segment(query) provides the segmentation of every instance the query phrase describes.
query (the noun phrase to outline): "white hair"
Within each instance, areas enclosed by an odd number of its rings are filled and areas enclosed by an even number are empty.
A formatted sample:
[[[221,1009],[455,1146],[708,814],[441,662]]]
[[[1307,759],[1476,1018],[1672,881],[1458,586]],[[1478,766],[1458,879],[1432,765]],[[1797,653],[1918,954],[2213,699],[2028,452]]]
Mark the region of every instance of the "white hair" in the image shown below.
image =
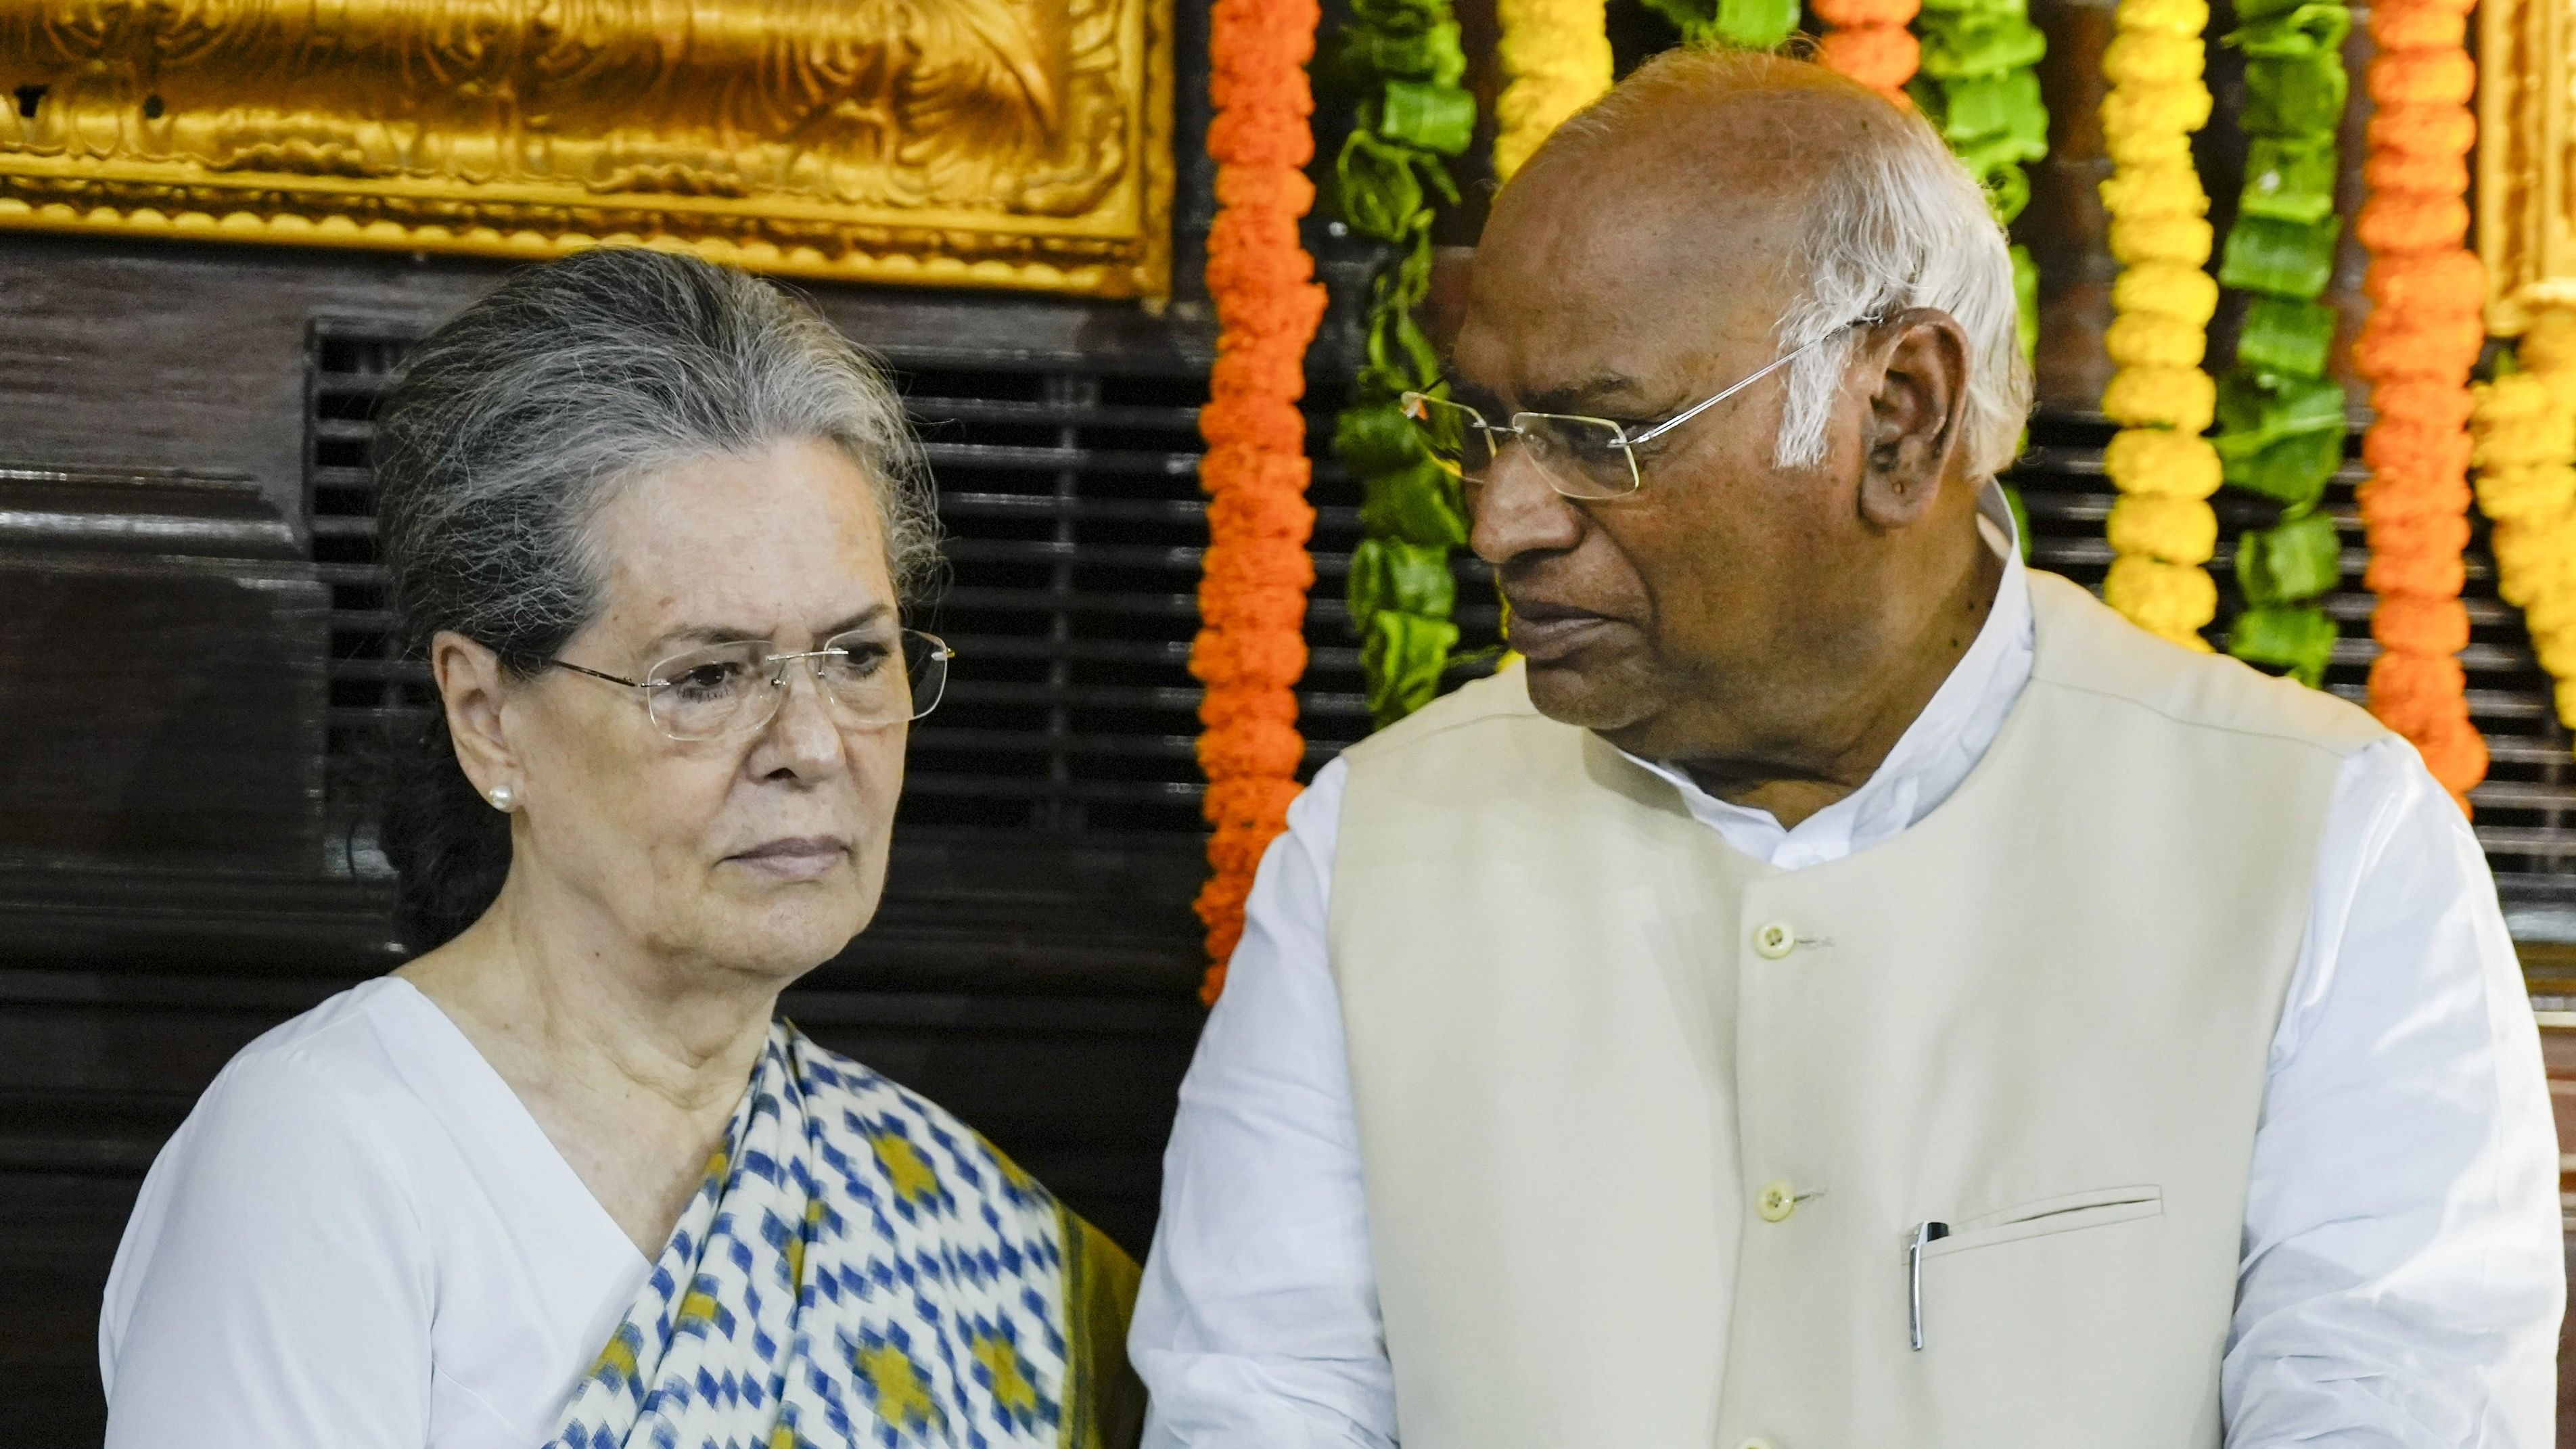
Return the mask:
[[[938,567],[938,524],[929,484],[900,401],[874,360],[805,304],[768,282],[682,254],[635,247],[602,247],[524,271],[412,348],[386,395],[375,433],[379,531],[397,611],[413,643],[451,629],[492,648],[513,671],[535,672],[602,608],[603,569],[589,525],[607,497],[641,477],[690,459],[803,439],[834,445],[869,479],[882,519],[892,580],[907,603],[927,588]]]
[[[2008,245],[1980,186],[1923,118],[1803,60],[1759,52],[1683,48],[1655,58],[1558,133],[1601,138],[1624,129],[1657,98],[1684,89],[1710,95],[1846,85],[1855,96],[1884,105],[1888,123],[1869,125],[1814,185],[1795,266],[1806,274],[1775,330],[1779,355],[1813,346],[1788,366],[1786,398],[1775,454],[1779,467],[1813,467],[1825,458],[1827,426],[1842,390],[1857,335],[1850,322],[1888,318],[1908,308],[1938,309],[1956,320],[1967,337],[1969,367],[1962,436],[1968,469],[1982,477],[2010,466],[2031,404],[2033,379],[2020,347],[2018,306]]]
[[[2008,245],[1979,186],[1920,116],[1909,112],[1893,127],[1872,127],[1817,188],[1808,213],[1801,252],[1809,273],[1805,285],[1777,324],[1778,344],[1784,352],[1821,342],[1791,364],[1776,458],[1782,467],[1814,466],[1825,459],[1827,424],[1841,390],[1857,332],[1834,333],[1856,319],[1884,319],[1911,307],[1947,312],[1966,334],[1969,360],[1962,439],[1970,472],[1990,476],[2011,464],[2031,404],[2033,379],[2020,347],[2018,306]]]

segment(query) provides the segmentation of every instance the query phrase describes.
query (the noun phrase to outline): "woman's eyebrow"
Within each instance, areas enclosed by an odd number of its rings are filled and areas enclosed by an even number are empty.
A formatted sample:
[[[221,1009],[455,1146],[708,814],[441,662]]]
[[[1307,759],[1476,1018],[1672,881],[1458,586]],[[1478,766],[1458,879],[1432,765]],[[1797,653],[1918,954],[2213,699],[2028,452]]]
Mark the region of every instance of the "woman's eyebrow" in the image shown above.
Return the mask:
[[[818,639],[828,639],[888,619],[892,613],[891,606],[880,601],[817,631]]]
[[[676,644],[706,645],[772,641],[772,633],[716,624],[686,624],[668,629],[648,640],[642,649],[649,654]],[[816,631],[816,639],[827,639],[880,621],[892,615],[891,606],[880,602],[865,607]]]
[[[643,651],[649,654],[675,644],[724,644],[764,640],[765,635],[722,626],[699,624],[676,626],[652,637],[643,646]]]

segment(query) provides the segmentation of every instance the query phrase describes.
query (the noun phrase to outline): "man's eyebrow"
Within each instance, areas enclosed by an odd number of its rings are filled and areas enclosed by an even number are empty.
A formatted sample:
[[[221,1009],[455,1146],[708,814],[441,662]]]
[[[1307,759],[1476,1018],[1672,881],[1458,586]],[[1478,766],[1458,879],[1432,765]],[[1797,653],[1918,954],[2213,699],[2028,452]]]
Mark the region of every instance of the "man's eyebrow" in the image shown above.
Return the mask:
[[[1550,412],[1576,412],[1608,406],[1639,405],[1644,399],[1643,386],[1635,379],[1621,373],[1603,372],[1529,396],[1523,405],[1531,411]]]

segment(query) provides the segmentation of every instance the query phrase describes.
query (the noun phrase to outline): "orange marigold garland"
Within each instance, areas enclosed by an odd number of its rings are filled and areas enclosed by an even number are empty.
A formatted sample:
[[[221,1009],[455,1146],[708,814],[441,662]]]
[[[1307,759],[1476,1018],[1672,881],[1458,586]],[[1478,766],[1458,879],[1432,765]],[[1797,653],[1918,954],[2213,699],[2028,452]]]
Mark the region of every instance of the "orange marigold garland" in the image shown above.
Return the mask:
[[[1920,9],[1920,0],[1816,0],[1816,16],[1830,27],[1820,39],[1816,58],[1825,66],[1880,91],[1901,106],[1912,104],[1903,90],[1920,66],[1921,43],[1908,27]]]
[[[1211,95],[1216,110],[1207,134],[1219,211],[1209,233],[1206,278],[1220,327],[1208,402],[1198,420],[1207,450],[1200,467],[1210,534],[1198,599],[1202,623],[1189,668],[1204,685],[1198,755],[1208,781],[1202,812],[1214,828],[1208,849],[1212,874],[1196,903],[1212,961],[1202,997],[1213,1003],[1242,930],[1244,902],[1262,853],[1283,828],[1303,751],[1293,690],[1307,661],[1302,629],[1314,568],[1306,546],[1315,514],[1304,498],[1310,470],[1304,451],[1303,360],[1326,303],[1297,230],[1315,195],[1302,170],[1312,157],[1311,93],[1305,67],[1313,55],[1319,8],[1314,0],[1216,0],[1211,17]]]
[[[2489,754],[2466,709],[2464,671],[2455,656],[2467,639],[2462,551],[2469,538],[2470,374],[2483,346],[2484,267],[2463,244],[2468,226],[2466,157],[2474,138],[2475,69],[2464,47],[2466,19],[2474,0],[2379,0],[2369,24],[2378,49],[2366,83],[2377,110],[2369,123],[2368,194],[2355,229],[2373,256],[2366,286],[2375,308],[2355,348],[2355,369],[2373,384],[2374,422],[2364,441],[2364,458],[2374,474],[2357,496],[2371,551],[2366,585],[2381,598],[2371,627],[2382,648],[2369,677],[2369,705],[2382,722],[2414,742],[2434,776],[2467,812],[2467,792],[2485,775]]]

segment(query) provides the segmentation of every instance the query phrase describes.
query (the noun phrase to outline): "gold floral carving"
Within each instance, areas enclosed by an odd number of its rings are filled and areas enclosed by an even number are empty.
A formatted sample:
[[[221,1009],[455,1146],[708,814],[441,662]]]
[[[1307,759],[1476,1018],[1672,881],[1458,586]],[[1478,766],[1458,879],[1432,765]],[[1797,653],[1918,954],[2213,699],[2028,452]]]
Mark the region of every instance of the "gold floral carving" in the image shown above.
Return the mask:
[[[1170,189],[1170,0],[0,0],[0,226],[543,258],[607,241],[681,246],[740,266],[797,275],[1154,297],[1168,290]]]
[[[2490,279],[2489,326],[2499,334],[2519,334],[2533,306],[2576,303],[2576,161],[2569,148],[2576,143],[2576,54],[2570,47],[2576,27],[2570,0],[2485,0],[2481,5],[2477,231]]]

